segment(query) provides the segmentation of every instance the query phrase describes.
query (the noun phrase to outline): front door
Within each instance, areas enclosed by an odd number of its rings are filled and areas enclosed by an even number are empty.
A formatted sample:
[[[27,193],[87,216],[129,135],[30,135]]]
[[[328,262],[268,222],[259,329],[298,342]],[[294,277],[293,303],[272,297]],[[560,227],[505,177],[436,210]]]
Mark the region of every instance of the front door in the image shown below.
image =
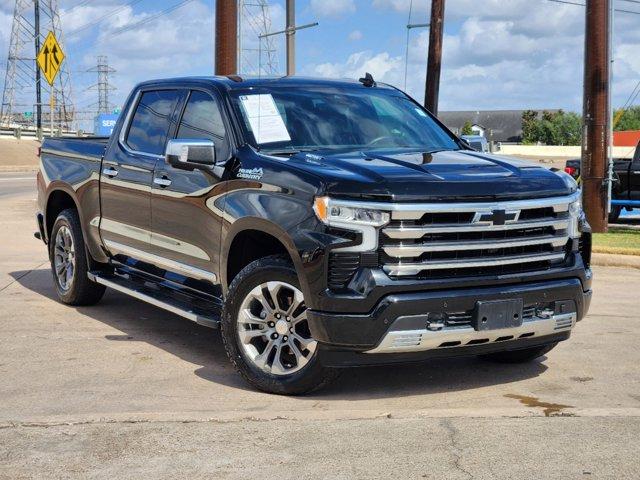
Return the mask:
[[[156,164],[152,192],[152,229],[151,248],[153,253],[166,259],[166,269],[190,278],[202,280],[217,293],[219,289],[220,244],[222,212],[214,203],[216,198],[221,195],[224,187],[220,177],[222,169],[217,167],[189,170],[177,168],[162,160]],[[189,94],[180,119],[175,137],[179,139],[206,139],[214,141],[217,163],[224,163],[230,154],[229,130],[225,125],[219,99],[210,92],[193,90]]]
[[[113,143],[109,156],[103,160],[101,175],[101,217],[99,221],[101,236],[106,247],[113,256],[141,260],[149,249],[151,230],[151,188],[156,162],[161,159],[168,137],[173,134],[171,119],[182,93],[176,90],[150,90],[139,92],[128,113],[118,141]]]

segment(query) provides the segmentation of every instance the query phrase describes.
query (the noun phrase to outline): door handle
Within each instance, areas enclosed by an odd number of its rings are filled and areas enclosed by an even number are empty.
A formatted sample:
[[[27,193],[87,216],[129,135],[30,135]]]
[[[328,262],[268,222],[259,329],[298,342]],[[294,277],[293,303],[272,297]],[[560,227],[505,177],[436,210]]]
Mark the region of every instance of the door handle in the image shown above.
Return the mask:
[[[118,172],[115,168],[111,167],[107,167],[102,170],[102,172],[103,174],[111,178],[117,176]]]
[[[168,177],[164,176],[162,177],[154,177],[153,182],[153,183],[162,187],[166,187],[170,186],[172,182]]]

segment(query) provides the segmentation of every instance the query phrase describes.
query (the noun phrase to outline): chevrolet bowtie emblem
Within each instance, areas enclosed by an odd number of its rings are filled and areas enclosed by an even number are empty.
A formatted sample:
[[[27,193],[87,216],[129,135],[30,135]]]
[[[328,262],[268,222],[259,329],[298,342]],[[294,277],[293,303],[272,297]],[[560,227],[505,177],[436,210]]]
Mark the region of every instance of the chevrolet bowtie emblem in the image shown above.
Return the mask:
[[[509,221],[513,221],[517,220],[519,212],[500,210],[494,210],[490,213],[486,213],[480,214],[477,221],[484,223],[491,223],[494,225],[505,225]]]

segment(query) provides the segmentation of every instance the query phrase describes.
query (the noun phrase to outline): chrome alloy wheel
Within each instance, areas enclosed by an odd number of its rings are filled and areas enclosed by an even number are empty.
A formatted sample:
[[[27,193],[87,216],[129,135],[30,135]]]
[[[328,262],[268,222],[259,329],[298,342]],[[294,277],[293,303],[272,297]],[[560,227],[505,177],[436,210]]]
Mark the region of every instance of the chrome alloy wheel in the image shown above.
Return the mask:
[[[238,334],[241,345],[248,358],[258,367],[264,371],[276,375],[286,375],[299,371],[311,360],[316,351],[317,343],[311,336],[307,320],[303,294],[298,288],[281,281],[273,281],[264,283],[254,288],[245,298],[240,307],[238,317]]]
[[[76,265],[75,249],[70,229],[65,224],[58,229],[56,234],[54,246],[54,270],[59,285],[62,290],[67,291],[71,288],[73,282]]]

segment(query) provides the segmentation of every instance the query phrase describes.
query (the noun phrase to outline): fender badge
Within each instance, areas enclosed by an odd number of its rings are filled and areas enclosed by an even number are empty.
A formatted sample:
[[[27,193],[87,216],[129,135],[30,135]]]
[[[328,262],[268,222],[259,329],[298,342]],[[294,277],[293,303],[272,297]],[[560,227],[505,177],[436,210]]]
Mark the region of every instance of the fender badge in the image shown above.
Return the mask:
[[[257,180],[261,179],[263,176],[263,170],[260,166],[260,168],[246,169],[240,168],[237,177],[246,179]]]

